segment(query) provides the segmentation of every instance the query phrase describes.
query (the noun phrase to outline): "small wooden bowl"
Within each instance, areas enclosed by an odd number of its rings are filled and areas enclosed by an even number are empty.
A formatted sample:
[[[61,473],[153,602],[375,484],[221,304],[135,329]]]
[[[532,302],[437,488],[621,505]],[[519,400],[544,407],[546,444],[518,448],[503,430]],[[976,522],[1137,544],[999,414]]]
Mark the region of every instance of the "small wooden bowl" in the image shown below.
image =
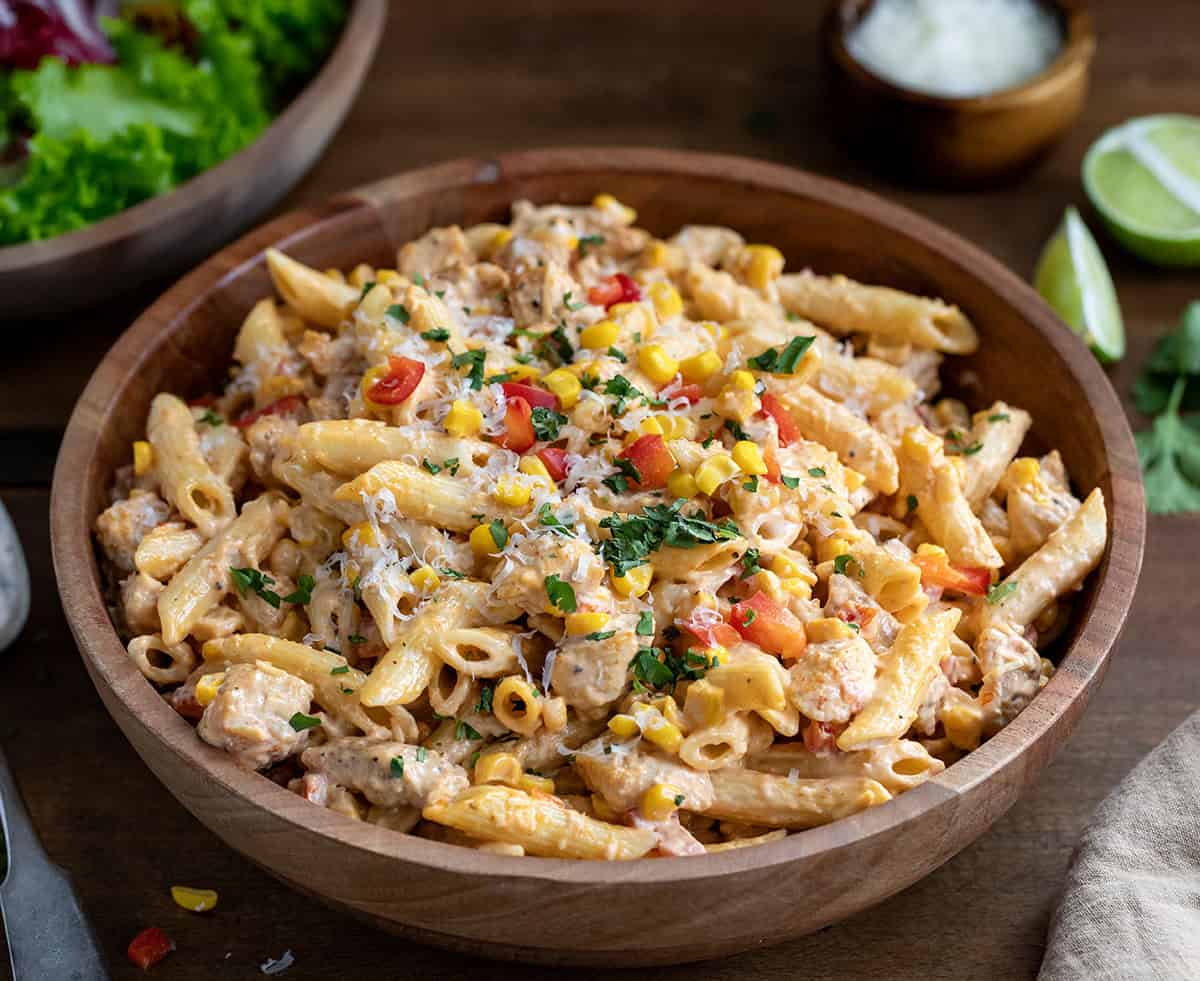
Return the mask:
[[[387,12],[385,0],[355,0],[338,42],[317,75],[251,145],[170,192],[147,200],[88,227],[40,242],[0,247],[0,311],[4,321],[58,315],[97,303],[149,281],[174,276],[250,226],[285,195],[316,160],[340,124],[360,88],[380,38]]]
[[[910,178],[942,185],[969,186],[991,183],[1017,176],[1042,156],[1067,130],[1080,113],[1088,90],[1090,66],[1097,42],[1084,0],[1045,0],[1061,19],[1064,42],[1058,57],[1044,71],[1018,87],[976,97],[959,98],[939,97],[905,89],[876,75],[850,54],[845,38],[869,10],[874,0],[834,0],[824,21],[823,36],[840,135],[872,163]]]
[[[583,964],[642,965],[706,959],[797,936],[857,912],[918,880],[976,838],[1018,798],[1069,735],[1099,681],[1134,594],[1143,547],[1144,507],[1135,448],[1118,400],[1096,360],[1029,287],[987,255],[944,229],[860,190],[783,167],[739,158],[639,149],[561,149],[451,162],[385,180],[315,207],[281,217],[214,256],[165,294],[130,328],[100,364],[74,411],[59,456],[51,505],[54,561],[64,608],[94,683],[111,714],[148,765],[187,808],[230,845],[303,892],[420,941],[507,959]],[[609,864],[497,856],[394,833],[312,805],[204,744],[133,666],[109,619],[90,531],[118,467],[127,463],[155,392],[201,393],[224,378],[236,330],[254,302],[272,292],[263,250],[274,245],[316,268],[393,264],[397,246],[436,225],[506,220],[512,200],[584,202],[604,190],[639,209],[639,223],[663,235],[688,222],[725,224],[782,248],[791,263],[947,298],[963,306],[983,335],[981,352],[961,363],[966,388],[1031,410],[1038,440],[1059,447],[1080,492],[1100,485],[1110,508],[1110,545],[1104,563],[1082,592],[1059,672],[1011,726],[941,775],[886,805],[770,845],[700,857]]]

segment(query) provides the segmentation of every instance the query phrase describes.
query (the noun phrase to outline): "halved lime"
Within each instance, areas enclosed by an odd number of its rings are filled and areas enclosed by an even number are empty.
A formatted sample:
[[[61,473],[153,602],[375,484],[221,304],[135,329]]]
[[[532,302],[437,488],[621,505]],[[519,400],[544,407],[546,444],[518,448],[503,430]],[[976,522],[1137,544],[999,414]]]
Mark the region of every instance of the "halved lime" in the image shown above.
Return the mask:
[[[1074,207],[1068,207],[1059,228],[1045,246],[1035,271],[1034,286],[1067,324],[1088,343],[1103,361],[1118,361],[1125,353],[1125,336],[1122,316],[1115,288],[1102,254],[1090,232]]]
[[[1089,150],[1083,162],[1083,181],[1091,201],[1115,238],[1135,254],[1155,264],[1179,266],[1200,265],[1200,118],[1169,114],[1137,118],[1108,131]]]

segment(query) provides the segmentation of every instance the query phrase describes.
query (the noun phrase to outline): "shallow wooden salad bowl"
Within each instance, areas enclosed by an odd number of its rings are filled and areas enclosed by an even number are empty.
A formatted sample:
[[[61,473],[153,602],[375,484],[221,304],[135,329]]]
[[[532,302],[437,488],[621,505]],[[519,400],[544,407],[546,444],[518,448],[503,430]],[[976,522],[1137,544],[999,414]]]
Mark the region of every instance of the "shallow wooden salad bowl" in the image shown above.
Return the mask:
[[[361,86],[383,31],[387,10],[385,0],[354,0],[339,38],[319,70],[265,130],[247,147],[178,187],[76,231],[41,241],[0,247],[0,319],[11,322],[24,317],[49,317],[84,308],[148,282],[175,276],[260,219],[310,169],[343,120]]]
[[[190,811],[235,849],[306,893],[417,940],[501,958],[562,963],[643,965],[697,960],[795,937],[852,914],[906,887],[940,865],[987,829],[1035,778],[1071,731],[1100,680],[1134,594],[1143,548],[1144,508],[1133,442],[1116,396],[1090,354],[1025,284],[984,253],[941,228],[860,190],[779,166],[729,157],[634,149],[562,149],[452,162],[392,178],[307,210],[287,214],[220,252],[172,288],[135,323],[100,364],[74,412],[59,457],[52,502],[53,553],[63,604],[90,674],[108,709],[148,765]],[[1085,592],[1057,675],[1024,713],[999,735],[933,780],[877,809],[772,844],[702,857],[599,863],[497,856],[395,833],[314,806],[204,744],[129,660],[108,616],[90,532],[117,467],[129,461],[131,441],[142,434],[150,399],[161,389],[198,395],[223,376],[236,330],[253,303],[271,290],[262,250],[275,245],[316,268],[393,263],[397,246],[436,225],[504,219],[513,198],[584,203],[604,189],[639,209],[639,223],[665,235],[686,222],[722,223],[782,248],[794,269],[805,265],[946,298],[962,305],[982,332],[983,350],[963,366],[960,388],[1017,403],[1033,413],[1038,441],[1059,446],[1081,492],[1100,485],[1109,504],[1111,545]]]

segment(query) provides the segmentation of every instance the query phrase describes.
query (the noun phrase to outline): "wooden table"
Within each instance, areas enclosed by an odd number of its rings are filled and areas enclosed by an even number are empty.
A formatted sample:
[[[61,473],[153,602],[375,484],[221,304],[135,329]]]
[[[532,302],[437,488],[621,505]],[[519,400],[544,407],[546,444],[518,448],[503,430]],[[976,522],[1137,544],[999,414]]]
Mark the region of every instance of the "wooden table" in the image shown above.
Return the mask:
[[[1149,6],[1110,0],[1095,3],[1101,41],[1089,109],[1068,140],[1034,176],[1017,186],[985,193],[951,195],[888,186],[850,159],[826,137],[830,122],[816,52],[817,2],[741,2],[735,12],[704,0],[661,0],[655,5],[511,0],[504,4],[399,4],[364,92],[322,162],[287,202],[291,206],[416,165],[459,155],[552,144],[619,143],[684,147],[761,156],[871,186],[975,240],[1025,275],[1067,203],[1084,204],[1078,174],[1083,151],[1104,129],[1131,116],[1166,111],[1200,113],[1200,12],[1192,0],[1160,0]],[[256,965],[291,948],[298,961],[287,978],[326,979],[361,976],[561,978],[561,972],[500,966],[413,946],[360,925],[290,891],[224,847],[159,786],[108,718],[83,670],[59,608],[48,553],[46,506],[56,446],[74,401],[97,360],[152,292],[59,322],[7,329],[0,371],[0,494],[13,514],[29,556],[35,591],[33,616],[0,681],[0,735],[51,856],[72,872],[119,977],[138,977],[121,953],[134,933],[152,923],[170,931],[181,949],[154,972],[164,978],[260,977]],[[1093,807],[1124,774],[1200,702],[1200,670],[1186,626],[1197,614],[1194,572],[1200,548],[1200,519],[1153,518],[1138,602],[1106,682],[1076,735],[1032,791],[988,834],[929,878],[874,909],[804,940],[697,967],[655,971],[659,978],[1028,978],[1036,973],[1051,911],[1073,848]],[[1200,275],[1143,267],[1105,243],[1130,330],[1130,356],[1111,375],[1124,395],[1153,341],[1200,292]],[[220,908],[205,918],[181,912],[169,900],[172,883],[219,889]],[[578,972],[577,977],[617,977],[616,972]]]

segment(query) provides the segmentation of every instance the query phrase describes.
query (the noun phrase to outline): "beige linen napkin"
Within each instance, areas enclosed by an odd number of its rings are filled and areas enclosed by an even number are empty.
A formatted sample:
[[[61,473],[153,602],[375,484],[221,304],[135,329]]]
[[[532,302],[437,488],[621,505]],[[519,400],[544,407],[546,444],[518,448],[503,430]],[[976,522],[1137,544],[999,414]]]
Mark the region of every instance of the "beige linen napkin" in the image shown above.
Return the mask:
[[[1053,919],[1038,981],[1195,981],[1200,978],[1200,711],[1189,718],[1142,761],[1100,805],[1087,828],[1067,878],[1061,903]]]

